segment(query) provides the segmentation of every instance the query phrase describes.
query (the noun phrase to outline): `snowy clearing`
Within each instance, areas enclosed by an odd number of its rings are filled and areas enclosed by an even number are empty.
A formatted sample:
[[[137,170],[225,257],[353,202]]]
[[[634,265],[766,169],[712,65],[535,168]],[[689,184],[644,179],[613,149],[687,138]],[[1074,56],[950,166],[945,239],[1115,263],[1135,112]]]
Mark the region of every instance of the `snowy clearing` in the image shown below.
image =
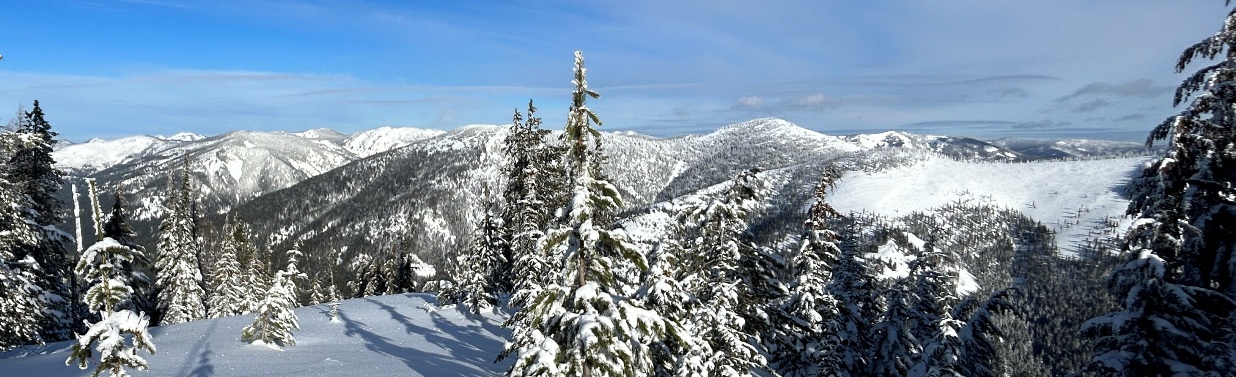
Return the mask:
[[[296,309],[302,329],[295,332],[297,344],[279,350],[266,345],[249,344],[239,339],[242,328],[252,322],[254,314],[150,328],[158,352],[154,355],[140,354],[150,362],[150,371],[129,371],[136,376],[489,376],[502,375],[511,362],[493,363],[510,332],[500,326],[505,316],[487,312],[483,318],[474,318],[452,306],[439,308],[433,296],[422,294],[402,294],[347,300],[341,302],[339,322],[329,322],[329,308],[325,304]],[[5,376],[88,376],[97,362],[97,355],[86,371],[64,364],[72,342],[61,342],[42,346],[29,346],[0,354],[0,368]]]
[[[1123,233],[1131,222],[1124,214],[1128,201],[1124,196],[1124,187],[1133,176],[1141,171],[1147,157],[1120,158],[1084,161],[1068,161],[1017,163],[970,163],[935,157],[921,162],[877,173],[849,172],[839,181],[836,189],[829,195],[829,200],[840,212],[867,211],[894,217],[917,211],[926,211],[960,199],[976,200],[1019,211],[1042,223],[1055,232],[1058,249],[1063,252],[1072,252],[1087,239]],[[1109,229],[1108,222],[1118,222],[1116,229]]]

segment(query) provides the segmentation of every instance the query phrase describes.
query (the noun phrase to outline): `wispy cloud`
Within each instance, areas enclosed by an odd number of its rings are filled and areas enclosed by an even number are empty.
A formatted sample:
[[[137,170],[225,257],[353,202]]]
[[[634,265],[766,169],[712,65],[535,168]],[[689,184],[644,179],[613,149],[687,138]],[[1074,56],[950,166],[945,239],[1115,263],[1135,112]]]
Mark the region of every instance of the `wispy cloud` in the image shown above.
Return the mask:
[[[1106,82],[1094,82],[1077,89],[1070,94],[1057,99],[1058,102],[1066,102],[1082,96],[1105,95],[1111,95],[1123,97],[1128,97],[1151,98],[1162,96],[1171,91],[1173,87],[1167,86],[1157,86],[1149,79],[1143,78],[1128,82],[1115,84]]]

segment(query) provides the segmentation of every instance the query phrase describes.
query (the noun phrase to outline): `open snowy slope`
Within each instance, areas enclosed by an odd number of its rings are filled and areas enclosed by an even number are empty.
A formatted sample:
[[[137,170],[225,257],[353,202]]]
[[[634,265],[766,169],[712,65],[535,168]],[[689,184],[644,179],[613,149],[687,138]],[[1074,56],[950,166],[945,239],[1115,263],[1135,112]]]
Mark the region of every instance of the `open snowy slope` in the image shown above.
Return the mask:
[[[926,211],[962,198],[976,199],[1022,212],[1056,232],[1057,247],[1063,252],[1073,251],[1086,239],[1125,231],[1130,222],[1124,215],[1128,202],[1123,193],[1128,180],[1139,173],[1148,158],[1140,157],[1079,161],[1012,163],[969,163],[934,157],[916,163],[876,173],[847,172],[830,196],[829,201],[841,212],[866,211],[894,217],[917,211]],[[1108,225],[1118,224],[1114,229]]]
[[[157,353],[153,355],[142,354],[150,363],[150,370],[131,373],[136,376],[466,376],[501,376],[511,361],[496,364],[492,361],[502,349],[507,331],[499,326],[504,318],[488,313],[482,318],[472,318],[453,307],[438,308],[431,296],[420,294],[404,294],[348,300],[341,303],[339,322],[329,322],[326,304],[296,309],[302,329],[296,332],[297,345],[278,350],[261,345],[252,345],[239,340],[241,329],[253,321],[253,314],[151,328]],[[64,364],[70,343],[63,342],[40,347],[28,347],[0,354],[0,376],[86,376],[90,373]]]

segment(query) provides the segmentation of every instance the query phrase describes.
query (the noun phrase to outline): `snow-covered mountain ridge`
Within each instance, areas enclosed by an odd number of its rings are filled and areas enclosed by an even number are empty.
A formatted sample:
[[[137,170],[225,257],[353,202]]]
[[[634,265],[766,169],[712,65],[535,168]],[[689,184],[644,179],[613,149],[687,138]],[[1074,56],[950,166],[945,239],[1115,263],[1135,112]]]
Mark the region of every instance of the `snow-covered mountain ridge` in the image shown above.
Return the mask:
[[[508,132],[505,126],[469,126],[450,131],[380,129],[347,136],[326,129],[296,133],[239,131],[194,141],[154,141],[142,151],[121,158],[124,162],[90,173],[100,180],[104,193],[121,186],[135,198],[134,225],[142,239],[153,239],[169,172],[177,169],[186,154],[205,215],[228,212],[253,226],[257,242],[279,251],[299,241],[310,264],[320,265],[388,252],[393,248],[416,251],[423,259],[445,270],[445,262],[465,246],[482,204],[501,190],[500,168],[506,159],[503,142]],[[824,165],[837,163],[855,170],[879,172],[905,165],[906,156],[948,156],[937,159],[1007,162],[1022,158],[1015,152],[979,140],[892,132],[867,135],[834,136],[822,134],[779,119],[767,118],[731,125],[709,134],[660,139],[626,133],[605,133],[603,139],[607,161],[603,168],[622,194],[628,212],[689,195],[727,181],[744,169],[757,168],[776,176],[771,218],[795,217]],[[219,228],[223,216],[212,216],[204,223],[209,228]],[[63,149],[68,153],[96,143],[85,143]]]

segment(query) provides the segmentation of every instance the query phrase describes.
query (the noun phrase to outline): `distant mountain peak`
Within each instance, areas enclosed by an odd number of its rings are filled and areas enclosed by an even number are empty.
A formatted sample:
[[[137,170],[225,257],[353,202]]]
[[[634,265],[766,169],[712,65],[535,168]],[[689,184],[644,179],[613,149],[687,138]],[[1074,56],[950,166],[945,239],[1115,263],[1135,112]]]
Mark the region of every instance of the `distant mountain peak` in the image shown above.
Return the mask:
[[[205,139],[206,137],[201,135],[189,132],[180,132],[168,137],[160,136],[156,136],[156,138],[164,140],[183,141],[196,141]]]

